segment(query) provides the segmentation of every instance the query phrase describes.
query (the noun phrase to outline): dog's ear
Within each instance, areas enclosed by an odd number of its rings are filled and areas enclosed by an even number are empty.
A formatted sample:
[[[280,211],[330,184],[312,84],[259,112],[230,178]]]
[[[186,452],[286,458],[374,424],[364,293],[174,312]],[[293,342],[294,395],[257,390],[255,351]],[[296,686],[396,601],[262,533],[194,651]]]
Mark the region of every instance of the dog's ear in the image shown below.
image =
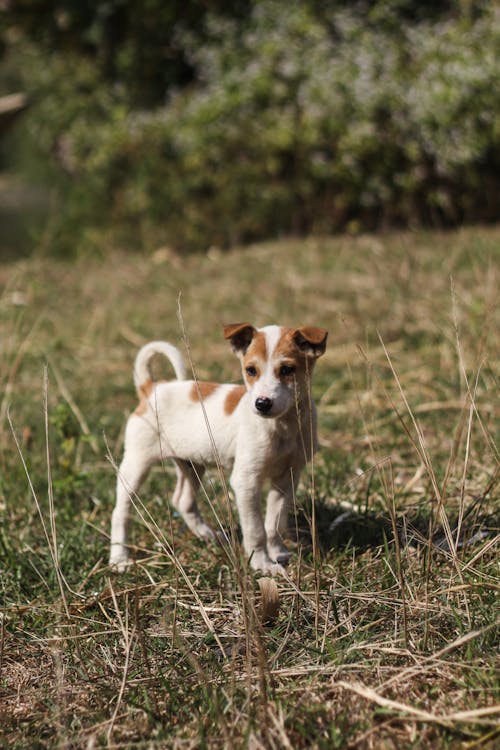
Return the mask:
[[[317,358],[325,352],[328,334],[328,330],[318,327],[307,326],[296,329],[293,334],[293,340],[299,349],[308,356]]]
[[[235,352],[244,354],[248,348],[256,331],[256,330],[250,323],[239,323],[237,324],[233,324],[225,325],[223,330],[225,339],[230,341],[232,348]]]

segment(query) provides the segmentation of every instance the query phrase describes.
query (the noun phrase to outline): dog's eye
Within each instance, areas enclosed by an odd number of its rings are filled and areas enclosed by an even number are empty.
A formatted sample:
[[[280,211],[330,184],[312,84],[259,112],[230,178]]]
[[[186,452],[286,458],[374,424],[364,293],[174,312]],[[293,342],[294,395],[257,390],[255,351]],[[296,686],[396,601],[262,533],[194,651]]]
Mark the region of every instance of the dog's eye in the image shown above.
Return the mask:
[[[250,377],[254,377],[257,375],[257,371],[255,367],[253,366],[249,366],[247,367],[246,368],[246,372]]]
[[[283,376],[288,376],[292,375],[295,371],[295,367],[291,365],[282,365],[280,369],[280,375]]]

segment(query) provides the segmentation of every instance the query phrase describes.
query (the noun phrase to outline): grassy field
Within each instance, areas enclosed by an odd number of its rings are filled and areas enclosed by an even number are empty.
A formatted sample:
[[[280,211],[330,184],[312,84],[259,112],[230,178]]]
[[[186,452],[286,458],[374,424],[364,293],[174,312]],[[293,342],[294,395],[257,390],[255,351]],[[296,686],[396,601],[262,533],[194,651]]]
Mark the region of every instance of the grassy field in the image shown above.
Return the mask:
[[[40,258],[0,266],[0,747],[21,748],[143,747],[148,748],[494,748],[499,740],[499,478],[495,428],[498,385],[498,309],[500,226],[449,232],[281,241],[223,253],[214,248],[203,256],[181,258],[164,247],[136,257],[111,250],[105,258],[62,263]],[[114,575],[107,566],[109,524],[126,415],[136,405],[131,368],[137,348],[148,339],[165,338],[184,347],[179,307],[198,378],[240,381],[239,365],[220,335],[223,322],[317,324],[330,329],[329,348],[317,366],[313,392],[318,403],[321,450],[299,489],[289,578],[277,581],[280,611],[266,623],[259,580],[220,550],[192,538],[167,502],[176,478],[169,464],[155,471],[140,495],[144,510],[131,529],[135,563],[125,575]],[[230,515],[220,476],[214,470],[204,484],[207,498],[229,527]]]

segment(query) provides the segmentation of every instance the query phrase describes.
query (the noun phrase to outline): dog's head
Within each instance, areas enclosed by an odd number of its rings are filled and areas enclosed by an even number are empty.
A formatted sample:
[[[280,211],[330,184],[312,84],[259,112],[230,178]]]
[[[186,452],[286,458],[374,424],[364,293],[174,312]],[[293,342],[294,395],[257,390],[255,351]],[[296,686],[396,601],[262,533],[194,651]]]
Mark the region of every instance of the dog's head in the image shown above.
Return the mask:
[[[246,388],[251,395],[253,411],[263,417],[274,418],[284,415],[295,403],[297,396],[301,397],[309,387],[312,370],[316,359],[324,353],[328,334],[324,328],[306,326],[297,328],[287,328],[273,325],[258,329],[248,323],[224,325],[224,337],[229,340],[233,349],[241,361]]]

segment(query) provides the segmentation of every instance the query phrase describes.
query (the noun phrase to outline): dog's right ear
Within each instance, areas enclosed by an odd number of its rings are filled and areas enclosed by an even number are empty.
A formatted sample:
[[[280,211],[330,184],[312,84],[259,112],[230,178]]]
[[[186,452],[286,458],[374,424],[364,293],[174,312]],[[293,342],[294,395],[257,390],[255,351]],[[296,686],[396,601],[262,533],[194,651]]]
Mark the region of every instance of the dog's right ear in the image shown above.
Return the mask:
[[[248,348],[256,331],[256,330],[250,323],[239,323],[237,324],[233,324],[225,325],[223,330],[225,339],[230,341],[233,351],[239,354],[244,354]]]

